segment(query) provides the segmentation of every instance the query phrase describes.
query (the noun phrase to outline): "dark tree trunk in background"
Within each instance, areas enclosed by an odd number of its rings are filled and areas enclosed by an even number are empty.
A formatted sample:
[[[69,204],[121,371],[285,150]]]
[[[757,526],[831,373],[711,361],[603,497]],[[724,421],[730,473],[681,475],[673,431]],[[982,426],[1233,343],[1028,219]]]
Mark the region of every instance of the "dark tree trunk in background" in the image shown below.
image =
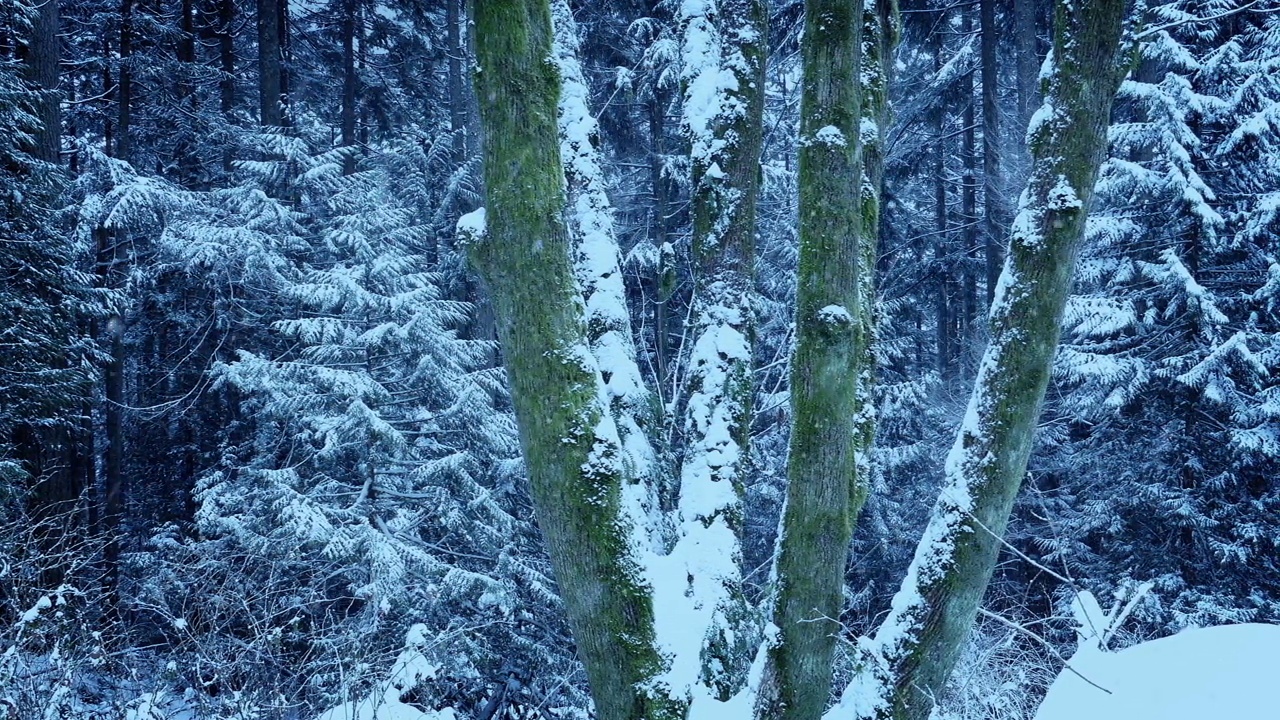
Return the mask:
[[[984,210],[982,227],[985,244],[987,304],[992,300],[1003,260],[1003,179],[1000,168],[1000,131],[998,93],[998,37],[995,20],[995,0],[980,0],[981,68],[983,133],[983,188]]]
[[[31,32],[24,45],[19,48],[23,61],[25,77],[32,86],[42,91],[36,105],[36,116],[40,123],[29,151],[34,156],[48,163],[58,163],[61,143],[61,131],[60,96],[58,92],[60,52],[58,0],[44,0],[32,19]]]
[[[938,373],[945,379],[953,378],[955,339],[953,329],[954,268],[953,247],[948,234],[949,226],[945,170],[946,166],[945,109],[941,102],[931,112],[932,134],[936,138],[930,157],[932,165],[934,226],[933,230],[936,268],[936,352]],[[942,33],[936,30],[930,34],[935,75],[939,73],[945,63]],[[944,23],[945,11],[939,11],[939,20],[935,24],[940,27]]]
[[[103,490],[101,521],[107,543],[104,552],[105,577],[110,612],[117,611],[121,522],[123,517],[125,493],[123,412],[124,408],[124,321],[119,313],[113,313],[107,319],[99,340],[108,354],[103,380],[104,386],[103,429],[105,446],[102,470]],[[97,261],[101,287],[117,289],[121,283],[121,245],[119,235],[105,228],[99,228],[94,232],[97,242]]]
[[[219,111],[224,122],[229,126],[233,123],[236,91],[236,72],[234,46],[234,28],[236,20],[236,0],[212,0],[215,4],[213,8],[214,16],[210,33],[217,47],[217,67],[219,75]],[[222,140],[221,163],[223,175],[232,173],[234,158],[234,153],[230,137]]]
[[[196,37],[194,0],[181,0],[180,15],[180,35],[177,46],[176,57],[180,65],[177,92],[180,107],[194,115],[198,110],[193,94],[191,76],[195,72],[196,50]],[[200,162],[196,150],[196,139],[193,133],[188,132],[181,137],[176,151],[180,184],[190,187],[196,182]]]
[[[289,0],[275,0],[277,19],[276,23],[277,41],[276,45],[279,53],[280,119],[281,126],[289,126],[291,122],[290,98],[292,78],[292,56],[289,5]]]
[[[1041,5],[1040,0],[1020,0],[1013,3],[1016,52],[1016,76],[1018,123],[1017,127],[1024,129],[1032,114],[1040,103],[1040,90],[1038,80],[1039,56],[1038,52],[1037,19]]]
[[[79,529],[78,508],[86,486],[86,466],[91,468],[92,450],[85,446],[91,435],[83,435],[84,425],[79,404],[71,403],[70,407],[58,407],[55,423],[45,427],[25,423],[17,426],[11,439],[17,457],[21,459],[31,478],[27,501],[39,547],[40,581],[45,588],[55,588],[63,582],[72,541]],[[60,164],[61,124],[59,81],[60,44],[58,3],[54,0],[45,0],[33,17],[29,33],[18,46],[25,78],[31,87],[39,91],[34,113],[40,124],[25,150],[38,159],[51,164]]]
[[[468,110],[465,79],[463,75],[463,64],[467,51],[462,39],[463,6],[464,0],[446,0],[446,31],[448,60],[447,64],[451,142],[454,164],[459,165],[466,160],[467,152],[466,138]]]
[[[356,163],[355,151],[356,139],[357,99],[357,80],[355,50],[355,42],[357,30],[357,0],[344,0],[342,25],[343,63],[343,73],[341,119],[341,143],[348,151],[343,158],[343,175],[350,175],[355,171]]]
[[[103,465],[103,498],[102,523],[107,543],[104,552],[105,573],[111,613],[118,611],[119,558],[126,491],[124,468],[124,389],[125,377],[124,318],[117,312],[110,315],[105,322],[103,343],[109,356],[104,373],[104,416],[105,454]],[[132,109],[132,98],[133,0],[122,0],[121,11],[118,81],[115,91],[117,106],[117,120],[114,157],[129,163],[131,152],[130,138]],[[99,272],[103,287],[118,288],[123,284],[125,231],[115,232],[104,227],[96,229]]]
[[[669,309],[676,282],[674,257],[666,252],[675,225],[671,206],[678,192],[675,181],[665,169],[667,146],[667,110],[672,97],[662,87],[654,87],[654,94],[646,107],[651,141],[649,160],[650,181],[653,197],[649,226],[650,241],[658,251],[658,258],[649,278],[652,309],[651,321],[653,326],[655,374],[660,393],[668,376],[671,350]]]
[[[258,61],[259,81],[260,125],[278,127],[284,125],[283,104],[284,83],[281,39],[282,29],[280,23],[282,11],[279,5],[288,0],[257,0]]]
[[[974,77],[971,71],[962,83],[964,107],[962,117],[963,128],[961,154],[963,163],[961,197],[961,221],[963,229],[961,236],[963,251],[958,259],[963,265],[960,287],[960,310],[956,324],[958,329],[957,348],[958,359],[966,374],[970,367],[975,335],[974,321],[977,315],[977,277],[980,273],[979,261],[983,248],[979,236],[979,220],[977,206],[977,182],[976,115],[974,99]],[[965,9],[962,23],[964,35],[969,36],[973,30],[973,13]]]
[[[101,77],[103,110],[101,115],[103,124],[103,152],[109,156],[115,153],[115,130],[112,118],[117,89],[111,73],[111,67],[109,62],[102,62],[101,67]],[[102,57],[107,58],[111,57],[110,35],[105,33],[102,36]]]
[[[119,60],[117,98],[117,120],[115,157],[128,162],[131,155],[130,134],[131,130],[133,71],[131,66],[134,36],[133,23],[133,0],[122,0],[121,9],[121,23],[119,43]]]
[[[217,40],[220,76],[219,87],[219,110],[226,119],[230,119],[235,106],[236,84],[236,74],[234,44],[234,27],[236,20],[236,0],[218,0],[218,12],[216,36]]]

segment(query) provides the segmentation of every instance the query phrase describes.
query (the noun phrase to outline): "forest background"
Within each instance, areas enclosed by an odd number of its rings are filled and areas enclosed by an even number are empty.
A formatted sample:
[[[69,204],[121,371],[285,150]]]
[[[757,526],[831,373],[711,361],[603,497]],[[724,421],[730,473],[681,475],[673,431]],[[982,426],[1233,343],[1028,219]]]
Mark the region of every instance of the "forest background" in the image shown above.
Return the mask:
[[[427,2],[138,1],[29,4],[5,0],[0,25],[3,196],[0,464],[4,535],[0,540],[0,685],[8,717],[111,717],[126,707],[194,710],[201,717],[305,717],[376,694],[396,666],[418,668],[397,702],[476,716],[579,717],[588,705],[587,687],[532,509],[492,307],[456,233],[457,220],[484,204],[471,9],[458,0]],[[1079,588],[1106,596],[1145,581],[1154,586],[1129,623],[1125,642],[1228,621],[1280,622],[1276,477],[1280,477],[1277,304],[1280,300],[1280,19],[1252,3],[1183,1],[1147,7],[1140,61],[1120,91],[1033,457],[981,615],[941,705],[956,718],[1028,718],[1072,638],[1064,607]],[[943,479],[943,457],[961,421],[986,338],[984,322],[1019,191],[1032,167],[1024,133],[1041,101],[1040,67],[1051,41],[1050,4],[1046,3],[903,3],[889,93],[877,262],[876,435],[868,500],[855,532],[840,623],[848,640],[867,632],[889,608]],[[699,256],[694,246],[697,139],[688,127],[688,15],[671,3],[616,2],[574,6],[584,103],[593,119],[638,371],[660,410],[650,432],[665,462],[685,466],[695,447],[687,426]],[[742,591],[754,601],[766,594],[786,479],[796,267],[801,3],[769,5],[751,294],[750,405],[741,482]],[[853,673],[853,644],[837,645],[836,684]]]

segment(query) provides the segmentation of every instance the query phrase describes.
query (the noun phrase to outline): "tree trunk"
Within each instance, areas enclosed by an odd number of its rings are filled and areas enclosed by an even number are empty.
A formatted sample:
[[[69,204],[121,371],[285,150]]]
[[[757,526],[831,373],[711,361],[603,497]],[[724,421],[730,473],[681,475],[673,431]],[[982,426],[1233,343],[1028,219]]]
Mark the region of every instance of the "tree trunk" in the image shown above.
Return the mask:
[[[675,657],[678,681],[704,684],[718,700],[727,700],[740,685],[754,648],[741,589],[742,495],[750,463],[749,441],[753,402],[752,351],[754,340],[754,246],[756,203],[759,192],[768,14],[764,0],[722,0],[716,5],[692,1],[683,5],[685,102],[684,123],[691,140],[694,291],[691,316],[693,343],[684,389],[685,411],[681,421],[685,446],[680,472],[679,508],[680,536],[672,555],[689,581],[674,602],[684,601],[705,626],[680,628],[677,632],[704,636],[699,658]]]
[[[102,521],[107,543],[104,552],[109,612],[118,613],[119,558],[121,550],[121,522],[123,518],[125,497],[124,448],[124,319],[118,312],[113,312],[105,323],[106,343],[108,358],[104,374],[104,429],[106,445],[103,467],[103,500]],[[133,39],[133,0],[123,0],[121,7],[121,26],[119,38],[120,59],[116,89],[117,113],[114,157],[129,163],[131,151],[130,141],[132,98],[132,71],[130,67]],[[97,260],[103,287],[116,288],[122,286],[125,260],[123,256],[124,231],[114,232],[106,228],[98,228],[95,232],[97,239]]]
[[[933,187],[935,270],[936,359],[938,373],[944,379],[953,379],[955,338],[953,332],[954,309],[953,304],[953,248],[948,233],[949,225],[946,182],[946,146],[945,129],[946,111],[942,100],[931,112],[932,131],[935,138],[931,154]],[[938,77],[944,65],[944,46],[941,28],[946,10],[938,10],[939,19],[929,37],[933,58],[934,75]]]
[[[236,20],[236,0],[216,0],[216,19],[211,33],[216,41],[218,52],[219,90],[219,111],[224,122],[230,125],[234,120],[233,115],[236,91],[236,74],[233,31]],[[231,143],[225,142],[220,156],[223,174],[230,174],[233,168],[234,156]]]
[[[969,72],[962,84],[964,108],[962,116],[963,129],[961,154],[963,163],[961,199],[961,241],[963,248],[960,261],[963,265],[960,293],[960,311],[957,324],[957,358],[966,378],[972,365],[976,332],[974,321],[977,315],[977,277],[980,272],[980,258],[984,250],[979,237],[979,220],[977,206],[977,182],[976,110],[974,100],[974,74]],[[967,38],[973,31],[972,13],[966,10],[963,17],[962,32]],[[990,240],[986,244],[986,262],[991,263]],[[984,135],[984,150],[987,144]]]
[[[129,162],[131,154],[130,134],[131,128],[132,96],[132,75],[133,17],[133,0],[122,0],[121,9],[121,24],[119,46],[119,60],[117,98],[116,158]]]
[[[1047,382],[1095,181],[1106,150],[1106,136],[1112,99],[1128,67],[1120,44],[1124,0],[1056,0],[1055,5],[1054,61],[1045,104],[1033,119],[1031,130],[1033,167],[1013,229],[1010,246],[989,319],[990,342],[979,368],[966,417],[946,464],[946,482],[893,607],[835,717],[918,720],[928,717],[962,648],[995,565],[1003,532],[1030,455],[1032,438]],[[868,708],[867,697],[879,697],[880,703]]]
[[[102,530],[107,539],[104,550],[105,580],[108,596],[108,613],[114,615],[118,610],[118,595],[121,521],[123,517],[125,492],[123,411],[124,407],[124,372],[123,319],[119,313],[112,313],[105,322],[105,344],[108,354],[103,380],[104,384],[103,429],[105,440],[103,471],[103,489]],[[121,250],[119,236],[106,228],[97,228],[94,233],[97,243],[97,261],[101,287],[117,289],[121,282]]]
[[[291,77],[291,50],[289,22],[289,0],[276,0],[276,15],[277,46],[279,51],[280,123],[283,127],[291,124],[290,109]]]
[[[887,148],[882,144],[893,121],[888,94],[893,82],[894,53],[900,34],[900,19],[897,0],[876,0],[872,6],[864,5],[864,21],[860,75],[863,81],[861,100],[863,127],[861,135],[863,171],[861,244],[862,248],[859,306],[866,311],[859,314],[864,324],[858,356],[859,380],[857,407],[859,446],[857,452],[857,474],[862,487],[870,488],[874,470],[870,460],[877,429],[874,395],[876,384],[876,345],[878,334],[878,317],[876,297],[876,282],[882,223],[881,210]],[[855,522],[860,508],[854,507],[852,511]]]
[[[652,296],[653,351],[655,359],[655,381],[659,388],[663,388],[669,378],[670,334],[669,304],[676,282],[673,258],[668,257],[673,226],[671,209],[672,199],[678,195],[676,184],[666,171],[667,108],[671,99],[661,86],[655,86],[647,107],[651,142],[650,161],[650,180],[653,196],[653,203],[650,218],[650,239],[658,254],[650,279]]]
[[[1040,90],[1037,80],[1039,55],[1038,51],[1037,20],[1038,11],[1041,6],[1038,0],[1014,3],[1014,29],[1016,41],[1016,70],[1018,121],[1019,126],[1025,126],[1040,103]]]
[[[41,125],[34,134],[29,151],[34,157],[49,163],[60,163],[61,136],[60,95],[57,90],[60,78],[59,10],[57,0],[44,0],[32,18],[30,34],[21,50],[24,64],[24,73],[29,83],[40,91],[37,101],[35,114]]]
[[[995,0],[980,0],[982,113],[983,121],[983,198],[984,204],[983,227],[987,292],[987,305],[992,302],[1003,259],[1003,178],[1001,174],[999,150],[1000,146],[999,131],[997,30],[995,20]]]
[[[448,79],[450,126],[452,141],[453,163],[460,166],[466,159],[467,100],[465,92],[465,80],[463,76],[463,62],[466,52],[462,39],[462,0],[446,0],[446,29],[448,61]]]
[[[280,126],[284,125],[283,110],[282,51],[281,43],[280,12],[278,5],[288,0],[257,0],[258,59],[260,115],[260,124],[264,126]]]
[[[199,108],[196,100],[193,96],[194,89],[190,79],[195,71],[196,51],[196,37],[194,0],[181,0],[180,11],[180,35],[177,46],[176,58],[180,65],[178,72],[177,91],[179,105],[193,115],[197,114]],[[196,139],[193,133],[188,131],[182,134],[175,149],[178,162],[179,182],[186,187],[191,187],[197,184],[200,165],[200,159],[196,151]]]
[[[836,0],[809,0],[805,5],[799,161],[799,259],[795,321],[796,343],[791,370],[792,427],[789,451],[788,482],[776,568],[777,598],[773,620],[779,631],[770,655],[756,716],[789,720],[815,720],[820,717],[830,694],[832,660],[842,606],[844,573],[853,526],[868,490],[858,471],[861,448],[858,395],[869,319],[863,291],[865,242],[863,238],[860,89],[859,72],[863,23],[862,4]]]
[[[101,95],[103,106],[102,115],[103,152],[110,157],[114,152],[115,140],[114,123],[112,119],[114,101],[116,94],[116,87],[111,74],[111,64],[104,60],[101,64],[100,80],[102,87]],[[111,58],[110,34],[104,32],[102,36],[102,58]]]
[[[487,234],[472,241],[470,255],[486,280],[492,297],[537,518],[556,574],[579,655],[583,662],[601,720],[664,719],[681,715],[654,681],[665,665],[654,646],[652,602],[637,559],[633,522],[622,503],[626,480],[616,426],[602,397],[604,384],[589,347],[582,298],[575,279],[564,217],[564,180],[557,136],[557,107],[561,84],[552,55],[552,32],[548,0],[479,0],[474,8],[478,67],[475,81],[484,138],[484,166],[487,188]]]
[[[31,424],[21,424],[14,431],[13,443],[17,457],[26,459],[32,481],[27,501],[39,546],[42,585],[49,590],[63,583],[69,563],[66,554],[80,525],[75,516],[86,485],[85,465],[91,462],[92,450],[85,447],[80,403],[72,402],[58,410],[57,424],[38,428]],[[51,164],[60,164],[61,134],[60,95],[58,91],[60,72],[59,12],[57,0],[45,0],[31,19],[30,33],[19,47],[26,80],[38,93],[34,114],[40,123],[26,149],[33,157]]]
[[[356,142],[357,94],[357,80],[355,58],[355,39],[357,31],[357,0],[344,0],[342,27],[343,65],[343,77],[341,113],[341,142],[343,147],[348,149],[343,158],[343,175],[354,174],[356,164],[355,149]]]

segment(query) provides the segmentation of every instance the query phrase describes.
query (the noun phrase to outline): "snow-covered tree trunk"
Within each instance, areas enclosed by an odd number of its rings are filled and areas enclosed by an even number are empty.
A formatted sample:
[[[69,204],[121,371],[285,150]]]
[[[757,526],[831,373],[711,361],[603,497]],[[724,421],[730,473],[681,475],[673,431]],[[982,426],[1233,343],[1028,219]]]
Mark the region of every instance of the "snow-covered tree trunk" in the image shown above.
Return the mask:
[[[803,77],[799,148],[799,262],[795,319],[796,343],[791,370],[792,426],[788,466],[788,485],[776,564],[776,603],[773,619],[779,630],[757,707],[757,717],[811,720],[820,716],[830,694],[832,660],[842,606],[844,572],[853,525],[866,495],[865,478],[859,477],[858,466],[863,437],[858,416],[858,391],[869,320],[864,276],[872,270],[864,266],[867,244],[863,242],[863,183],[860,138],[863,122],[860,100],[859,60],[863,21],[863,4],[834,0],[808,0],[802,45]]]
[[[598,717],[608,720],[675,718],[680,714],[654,679],[665,667],[654,643],[652,602],[638,557],[645,549],[634,544],[634,525],[641,521],[628,512],[623,489],[628,479],[618,429],[606,403],[608,394],[590,344],[581,290],[575,278],[569,235],[564,220],[565,194],[557,128],[561,76],[553,56],[551,15],[547,0],[483,0],[474,6],[478,67],[475,81],[483,131],[487,206],[482,227],[478,210],[459,223],[471,231],[471,256],[485,278],[492,297],[539,526],[545,538],[576,644],[591,686]]]
[[[686,446],[680,471],[677,543],[671,554],[669,571],[676,576],[669,598],[657,598],[662,605],[688,606],[672,618],[680,624],[658,634],[672,639],[674,692],[684,693],[699,685],[723,701],[739,686],[752,646],[746,628],[747,611],[741,593],[742,491],[749,465],[749,439],[752,410],[753,276],[756,201],[759,191],[767,38],[767,8],[764,0],[686,0],[681,7],[683,34],[684,127],[691,139],[694,290],[691,324],[692,348],[684,383],[685,411],[681,421]]]
[[[606,400],[618,429],[626,475],[646,523],[635,531],[658,552],[666,533],[659,516],[658,489],[662,482],[656,454],[647,433],[657,421],[657,400],[645,383],[638,366],[614,226],[613,207],[607,193],[608,185],[595,144],[599,126],[589,108],[589,91],[578,57],[581,42],[568,0],[551,0],[554,57],[561,74],[559,117],[560,149],[566,178],[568,219],[576,273],[585,300],[588,343],[605,378]]]
[[[890,613],[867,649],[863,667],[831,717],[921,720],[929,716],[964,643],[993,570],[1012,504],[1022,480],[1060,331],[1060,324],[1095,182],[1105,152],[1110,106],[1127,66],[1121,44],[1125,0],[1057,0],[1052,61],[1046,65],[1046,100],[1027,130],[1033,161],[989,318],[990,343],[981,362],[966,416],[948,460],[943,490]]]
[[[861,107],[862,117],[860,133],[863,170],[862,193],[861,268],[865,269],[859,279],[858,316],[864,326],[861,331],[858,363],[859,383],[857,399],[860,443],[858,451],[858,471],[864,485],[870,485],[870,452],[875,440],[876,416],[873,405],[875,382],[875,349],[877,325],[875,271],[877,265],[881,217],[881,208],[886,150],[884,139],[892,119],[889,96],[893,73],[893,54],[899,38],[900,22],[897,0],[875,0],[864,5],[861,69]]]

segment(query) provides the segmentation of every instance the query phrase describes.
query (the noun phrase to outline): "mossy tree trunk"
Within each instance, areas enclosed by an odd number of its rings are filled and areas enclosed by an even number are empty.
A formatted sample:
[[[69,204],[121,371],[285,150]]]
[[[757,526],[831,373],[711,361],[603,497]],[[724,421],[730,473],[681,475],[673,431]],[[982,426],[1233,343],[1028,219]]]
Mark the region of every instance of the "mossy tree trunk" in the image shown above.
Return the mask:
[[[606,720],[658,720],[680,716],[653,679],[664,667],[653,641],[652,604],[620,502],[625,473],[615,425],[603,399],[602,378],[588,343],[582,296],[575,279],[564,215],[565,193],[556,125],[560,77],[552,57],[552,29],[548,0],[479,0],[474,7],[478,68],[475,81],[484,138],[483,162],[487,188],[487,235],[473,241],[470,254],[487,283],[493,303],[537,517],[556,574],[579,655],[584,664],[599,718]]]
[[[1060,325],[1095,180],[1104,156],[1111,103],[1128,66],[1121,45],[1124,0],[1059,0],[1055,3],[1054,66],[1047,82],[1045,104],[1031,122],[1032,173],[1023,195],[989,319],[990,343],[980,365],[965,420],[946,464],[946,480],[931,519],[888,617],[877,633],[867,664],[846,693],[849,711],[836,717],[919,720],[929,717],[967,637],[994,567],[1012,504],[1023,478],[1060,331]],[[852,699],[880,696],[879,706],[854,708]]]
[[[790,720],[819,719],[829,696],[835,638],[839,632],[844,575],[853,524],[868,492],[857,467],[864,435],[858,416],[861,369],[870,323],[864,279],[873,266],[865,266],[863,180],[860,138],[862,123],[859,71],[864,16],[862,4],[838,0],[808,0],[805,5],[799,163],[799,263],[795,319],[796,343],[791,370],[792,425],[788,467],[788,483],[776,568],[776,603],[773,620],[778,629],[757,706],[757,717]]]

